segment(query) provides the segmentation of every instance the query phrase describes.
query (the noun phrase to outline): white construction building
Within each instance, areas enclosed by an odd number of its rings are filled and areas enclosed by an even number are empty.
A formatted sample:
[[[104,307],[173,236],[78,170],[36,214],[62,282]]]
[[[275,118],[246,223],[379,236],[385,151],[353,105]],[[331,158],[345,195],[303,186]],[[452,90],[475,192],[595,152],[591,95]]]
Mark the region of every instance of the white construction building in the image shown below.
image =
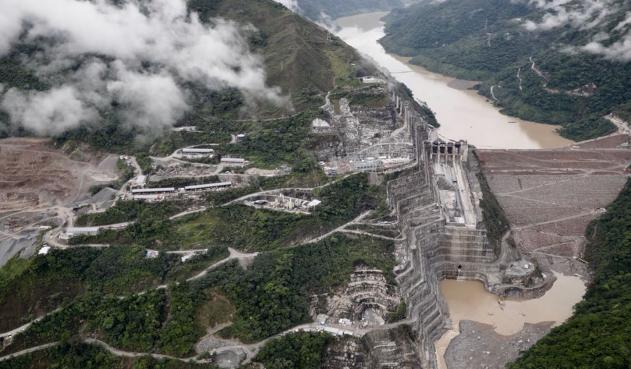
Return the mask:
[[[165,187],[163,188],[142,188],[132,189],[131,192],[133,195],[154,194],[158,194],[173,193],[177,190],[173,187]]]
[[[230,187],[232,184],[232,182],[218,182],[214,183],[185,186],[183,190],[189,192],[192,191],[198,191]]]
[[[243,158],[239,158],[223,157],[221,160],[221,164],[227,167],[244,167],[247,165],[247,161]]]
[[[212,158],[215,154],[214,149],[208,148],[184,148],[177,151],[179,152],[175,155],[181,158],[191,159],[195,159]]]

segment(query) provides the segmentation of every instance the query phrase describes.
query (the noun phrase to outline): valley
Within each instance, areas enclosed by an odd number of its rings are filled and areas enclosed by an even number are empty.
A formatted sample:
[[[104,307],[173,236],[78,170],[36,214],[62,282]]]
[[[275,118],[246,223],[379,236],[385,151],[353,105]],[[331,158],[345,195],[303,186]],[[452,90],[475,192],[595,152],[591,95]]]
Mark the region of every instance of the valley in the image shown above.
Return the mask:
[[[607,116],[614,128],[590,140],[562,138],[556,127],[504,115],[497,100],[505,98],[497,85],[486,98],[477,93],[488,83],[446,77],[411,64],[419,60],[388,54],[378,41],[386,35],[381,13],[367,13],[338,19],[334,34],[269,0],[175,0],[171,5],[155,0],[138,17],[153,17],[151,27],[165,21],[174,27],[171,35],[138,40],[130,28],[129,39],[144,45],[143,52],[129,59],[115,53],[66,58],[68,68],[40,70],[39,62],[23,63],[27,56],[40,58],[48,52],[38,38],[17,36],[14,51],[0,55],[0,64],[20,73],[0,72],[0,144],[0,310],[0,369],[79,368],[172,369],[369,369],[576,368],[624,368],[629,307],[628,270],[629,261],[631,138],[623,111]],[[186,109],[171,121],[146,125],[142,114],[129,117],[145,90],[121,77],[121,64],[137,76],[171,78],[185,96]],[[47,100],[53,114],[38,116],[54,126],[44,135],[29,110],[16,111],[16,95],[35,103],[60,88],[83,90],[79,101],[89,107],[98,120],[53,133],[66,111]],[[228,54],[238,49],[239,63],[203,54],[205,43],[195,44],[200,36]],[[77,82],[77,76],[98,65],[107,90]],[[547,76],[532,58],[528,67],[517,70],[518,89],[528,88],[527,69],[546,80]],[[101,5],[99,9],[126,24],[120,10],[134,11],[134,4]],[[577,97],[588,90],[562,89],[547,81],[540,85],[551,94]],[[407,2],[375,1],[366,10],[389,9]],[[149,52],[157,44],[175,54],[159,60]],[[350,2],[330,13],[340,15],[362,11]],[[179,59],[180,52],[207,62],[207,68]],[[176,37],[182,29],[192,36],[193,47]],[[44,38],[51,45],[74,40]],[[214,80],[215,67],[226,80]],[[285,4],[295,11],[300,1]],[[333,4],[312,4],[333,10]]]
[[[549,4],[545,2],[522,0],[509,3],[499,0],[477,0],[465,2],[455,0],[435,4],[428,2],[393,11],[386,19],[386,36],[380,41],[388,51],[410,57],[413,63],[437,72],[460,78],[480,80],[477,91],[500,107],[504,113],[526,119],[558,125],[563,136],[575,140],[590,139],[615,132],[615,127],[604,117],[612,113],[625,113],[629,96],[629,64],[626,54],[616,52],[627,40],[628,24],[625,20],[629,7],[628,1],[606,0],[601,3],[602,7],[590,7],[591,2],[579,0]]]
[[[399,81],[409,87],[416,97],[428,104],[435,114],[440,123],[438,134],[447,139],[464,139],[480,148],[519,148],[523,149],[561,147],[573,142],[560,136],[556,131],[556,127],[550,125],[530,122],[501,114],[499,110],[473,90],[469,89],[470,83],[430,72],[418,66],[408,63],[409,59],[387,53],[379,43],[380,39],[385,36],[384,23],[380,20],[388,13],[378,12],[337,19],[336,24],[341,28],[336,32],[341,38],[386,70]],[[457,87],[458,83],[465,88]]]

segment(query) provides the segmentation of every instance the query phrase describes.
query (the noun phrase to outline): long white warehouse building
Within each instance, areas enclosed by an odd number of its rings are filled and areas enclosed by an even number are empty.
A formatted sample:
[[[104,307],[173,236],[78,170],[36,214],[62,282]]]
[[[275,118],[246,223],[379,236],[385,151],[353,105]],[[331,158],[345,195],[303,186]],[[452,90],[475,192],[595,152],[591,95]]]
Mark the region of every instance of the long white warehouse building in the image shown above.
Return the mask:
[[[232,185],[232,183],[230,182],[216,182],[218,183],[213,183],[197,185],[193,185],[184,187],[185,192],[186,191],[191,191],[207,189],[216,188],[228,187]]]
[[[162,193],[169,193],[174,192],[177,190],[173,187],[166,187],[164,188],[151,188],[133,189],[131,190],[132,194],[143,194]]]

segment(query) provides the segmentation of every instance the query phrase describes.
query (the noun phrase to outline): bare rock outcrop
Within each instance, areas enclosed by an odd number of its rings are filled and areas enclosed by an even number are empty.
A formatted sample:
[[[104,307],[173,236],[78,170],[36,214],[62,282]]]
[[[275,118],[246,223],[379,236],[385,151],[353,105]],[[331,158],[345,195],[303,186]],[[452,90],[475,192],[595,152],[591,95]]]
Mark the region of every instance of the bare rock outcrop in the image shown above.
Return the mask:
[[[360,266],[351,275],[351,280],[341,293],[337,293],[327,298],[326,309],[326,315],[335,322],[347,321],[351,324],[360,324],[364,326],[384,325],[388,313],[394,312],[401,301],[395,286],[388,284],[381,270]]]

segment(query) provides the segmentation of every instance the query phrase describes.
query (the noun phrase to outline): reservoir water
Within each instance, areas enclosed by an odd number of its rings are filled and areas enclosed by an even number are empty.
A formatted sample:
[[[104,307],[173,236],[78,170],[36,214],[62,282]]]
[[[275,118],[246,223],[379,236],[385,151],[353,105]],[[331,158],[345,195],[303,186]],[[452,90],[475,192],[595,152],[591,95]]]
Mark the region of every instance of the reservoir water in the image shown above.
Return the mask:
[[[398,80],[408,86],[419,100],[426,102],[435,113],[440,124],[439,135],[449,139],[464,139],[480,148],[525,149],[563,147],[573,142],[558,135],[555,126],[544,124],[528,122],[501,114],[497,108],[473,90],[468,89],[470,83],[430,72],[420,67],[409,64],[406,58],[398,57],[386,53],[378,40],[385,35],[383,24],[380,20],[387,12],[363,14],[351,17],[339,18],[336,22],[340,29],[336,32],[338,36],[392,74]]]
[[[449,139],[464,139],[480,148],[515,149],[530,149],[564,147],[573,142],[558,135],[555,126],[524,121],[501,114],[497,107],[469,88],[474,84],[469,81],[463,81],[430,72],[420,67],[407,63],[408,59],[388,54],[377,41],[384,36],[384,27],[380,19],[387,13],[369,13],[336,20],[338,27],[337,35],[349,44],[371,59],[411,89],[416,98],[427,103],[435,113],[440,124],[439,135]],[[571,316],[573,306],[580,301],[586,289],[585,284],[579,277],[556,274],[557,280],[551,289],[543,296],[537,299],[500,301],[497,296],[486,291],[480,282],[445,280],[440,283],[441,290],[449,309],[452,326],[435,345],[440,369],[446,369],[444,354],[451,340],[459,334],[458,325],[461,320],[471,320],[492,325],[498,334],[509,335],[519,332],[525,323],[553,322],[556,326]]]

